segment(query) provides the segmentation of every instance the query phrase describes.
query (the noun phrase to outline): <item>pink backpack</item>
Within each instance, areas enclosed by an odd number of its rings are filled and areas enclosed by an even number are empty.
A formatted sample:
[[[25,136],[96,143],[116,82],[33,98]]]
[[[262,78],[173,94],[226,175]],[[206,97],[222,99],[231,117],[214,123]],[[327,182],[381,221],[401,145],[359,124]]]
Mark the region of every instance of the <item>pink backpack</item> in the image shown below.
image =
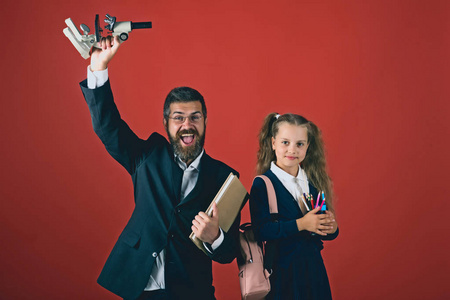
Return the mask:
[[[264,266],[264,259],[263,250],[254,237],[254,234],[251,228],[251,223],[245,223],[240,226],[240,245],[242,258],[237,260],[239,269],[239,276],[242,298],[245,300],[257,300],[264,299],[266,295],[270,292],[270,284],[269,277],[272,271],[273,270],[267,270]],[[273,214],[277,214],[278,210],[275,192],[272,183],[269,178],[264,175],[261,175],[256,177],[262,178],[265,182],[267,189],[270,213]]]

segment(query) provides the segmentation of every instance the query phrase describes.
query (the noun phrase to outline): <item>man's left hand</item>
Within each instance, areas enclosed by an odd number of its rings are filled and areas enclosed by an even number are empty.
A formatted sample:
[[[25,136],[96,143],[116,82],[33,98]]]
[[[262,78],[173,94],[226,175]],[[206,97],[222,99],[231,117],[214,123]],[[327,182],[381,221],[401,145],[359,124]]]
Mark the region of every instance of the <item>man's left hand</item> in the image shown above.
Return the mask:
[[[220,236],[218,208],[214,202],[212,208],[212,214],[210,218],[206,213],[202,212],[195,216],[195,218],[192,222],[192,230],[197,238],[204,242],[211,244]]]

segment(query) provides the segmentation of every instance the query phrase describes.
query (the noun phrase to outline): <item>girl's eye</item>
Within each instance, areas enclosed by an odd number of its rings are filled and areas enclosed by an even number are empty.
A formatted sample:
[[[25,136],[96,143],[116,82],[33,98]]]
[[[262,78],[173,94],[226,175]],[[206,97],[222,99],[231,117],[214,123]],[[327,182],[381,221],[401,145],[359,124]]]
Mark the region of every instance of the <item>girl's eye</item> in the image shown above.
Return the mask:
[[[282,141],[282,144],[287,145],[288,145],[288,141]]]
[[[297,146],[299,147],[301,147],[305,144],[301,143],[298,143]]]

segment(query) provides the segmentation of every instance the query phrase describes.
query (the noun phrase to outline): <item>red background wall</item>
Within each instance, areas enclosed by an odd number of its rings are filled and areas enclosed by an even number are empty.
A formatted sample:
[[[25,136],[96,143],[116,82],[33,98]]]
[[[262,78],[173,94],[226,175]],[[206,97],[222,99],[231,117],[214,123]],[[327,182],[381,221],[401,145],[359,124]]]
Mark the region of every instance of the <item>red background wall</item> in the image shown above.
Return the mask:
[[[89,113],[77,83],[85,78],[88,61],[83,60],[62,33],[67,16],[77,24],[85,23],[92,28],[95,14],[113,14],[120,21],[153,21],[154,29],[133,31],[110,66],[110,76],[117,103],[123,117],[140,137],[145,138],[153,131],[164,133],[162,122],[163,99],[171,88],[185,84],[199,89],[206,97],[209,113],[206,148],[208,153],[240,171],[243,184],[249,189],[254,172],[258,131],[265,115],[271,111],[299,113],[314,121],[323,131],[328,151],[328,161],[337,196],[337,212],[341,234],[337,240],[327,243],[323,253],[335,299],[449,299],[448,282],[448,179],[449,95],[450,6],[448,1],[245,1],[239,0],[217,1],[204,0],[188,1],[53,1],[5,0],[1,6],[1,134],[0,271],[0,299],[118,299],[96,284],[96,277],[133,209],[132,185],[129,176],[106,152],[91,128]],[[233,265],[213,265],[217,299],[239,299],[237,267]],[[247,206],[242,213],[244,221],[249,220]]]

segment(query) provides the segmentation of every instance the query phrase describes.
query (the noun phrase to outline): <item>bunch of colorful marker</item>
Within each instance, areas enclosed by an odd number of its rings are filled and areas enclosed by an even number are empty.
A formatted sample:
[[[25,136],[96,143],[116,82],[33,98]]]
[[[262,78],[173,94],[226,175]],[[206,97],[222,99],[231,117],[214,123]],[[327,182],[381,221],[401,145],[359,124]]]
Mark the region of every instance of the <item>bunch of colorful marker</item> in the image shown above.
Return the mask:
[[[313,196],[311,194],[307,194],[303,193],[302,198],[302,200],[307,210],[308,211],[309,211],[315,208],[320,207],[320,213],[324,213],[325,210],[326,212],[325,196],[323,191],[318,193],[317,200],[314,202]]]

